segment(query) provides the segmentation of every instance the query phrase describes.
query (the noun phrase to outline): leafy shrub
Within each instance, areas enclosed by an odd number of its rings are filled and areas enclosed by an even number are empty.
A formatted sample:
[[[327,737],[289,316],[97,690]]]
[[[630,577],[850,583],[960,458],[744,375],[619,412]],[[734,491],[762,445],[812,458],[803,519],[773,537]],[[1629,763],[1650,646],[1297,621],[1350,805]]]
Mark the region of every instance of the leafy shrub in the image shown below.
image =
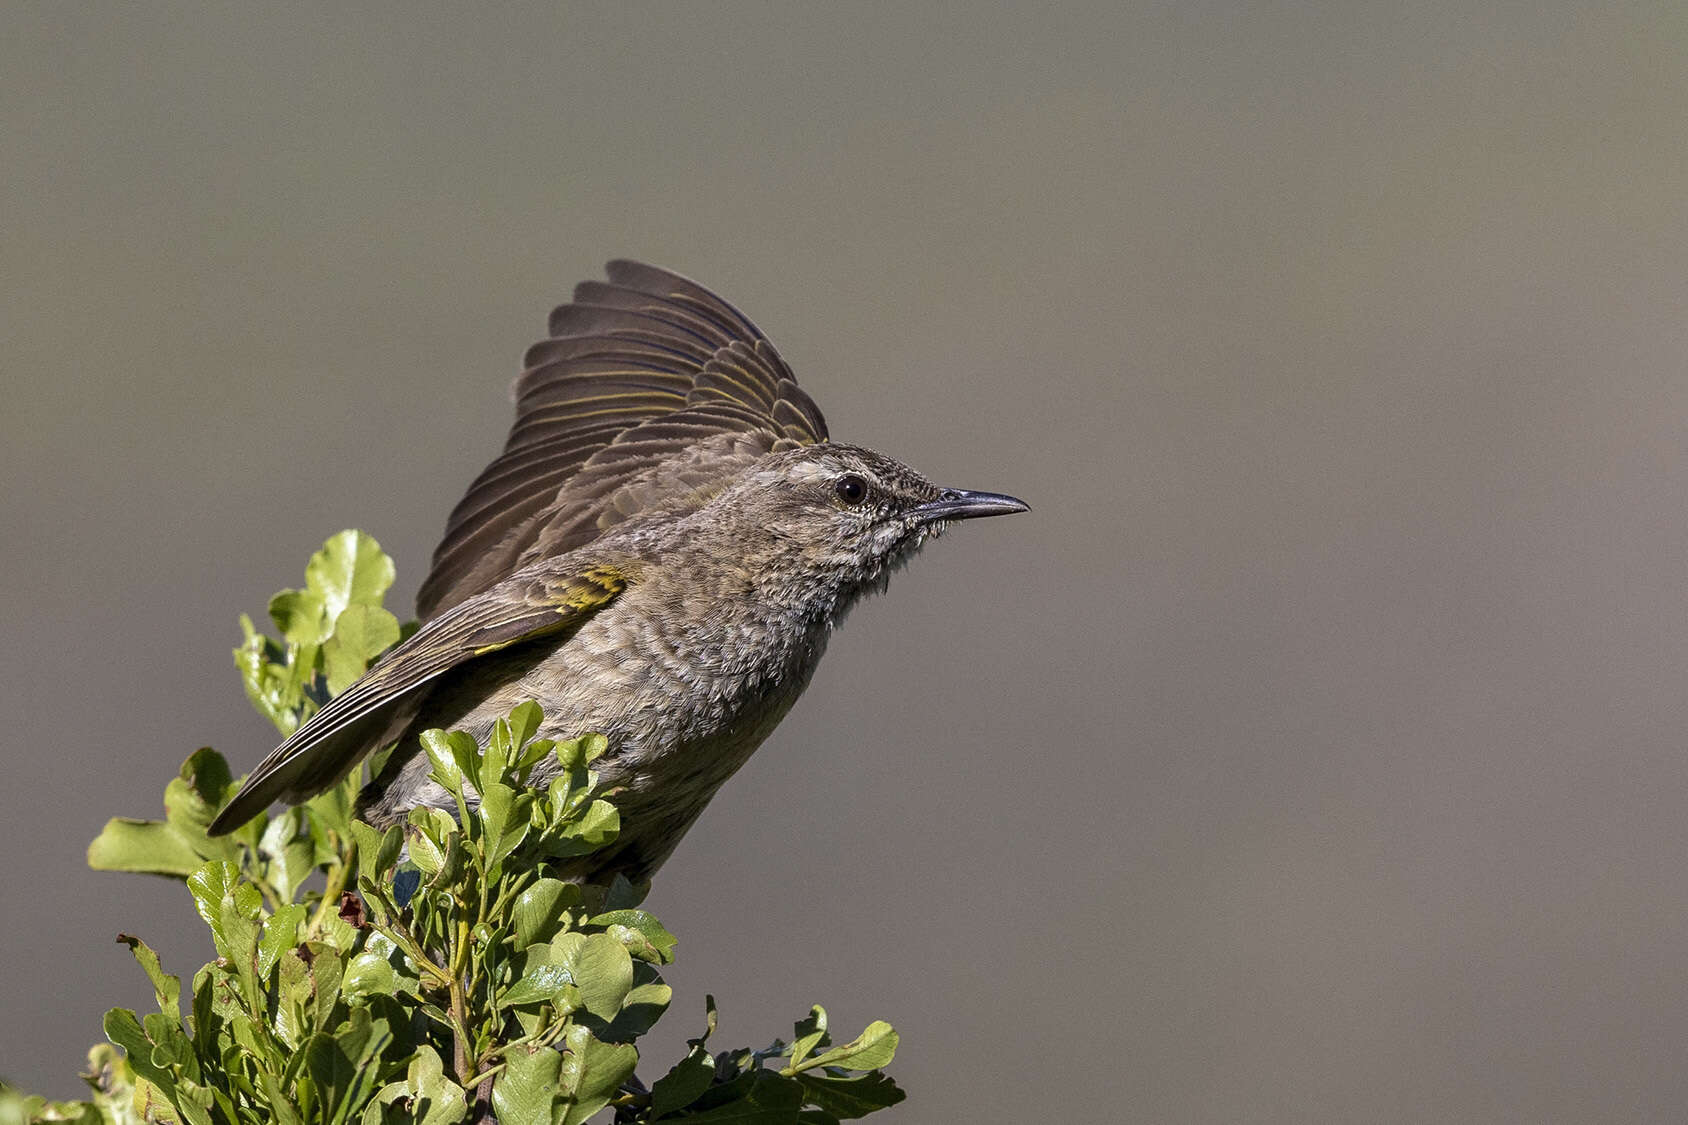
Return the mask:
[[[176,1122],[191,1125],[500,1121],[578,1124],[611,1107],[616,1122],[827,1123],[864,1116],[905,1096],[883,1072],[898,1044],[891,1026],[876,1021],[848,1045],[832,1046],[820,1006],[795,1025],[794,1036],[761,1050],[710,1051],[716,1006],[686,1055],[647,1088],[635,1076],[639,1039],[666,1010],[672,993],[660,973],[673,959],[676,940],[640,903],[644,890],[618,876],[611,886],[581,886],[560,877],[562,863],[612,843],[620,826],[611,791],[601,790],[591,764],[607,747],[598,734],[560,743],[534,737],[542,717],[538,705],[524,702],[499,722],[485,746],[461,732],[429,731],[422,739],[435,779],[455,797],[458,816],[421,808],[383,834],[350,815],[363,770],[301,807],[259,817],[227,837],[207,837],[205,827],[238,785],[221,756],[209,748],[196,751],[166,788],[164,821],[113,819],[88,850],[93,867],[183,878],[217,952],[184,989],[141,939],[120,934],[153,985],[158,1010],[141,1016],[120,1007],[105,1015],[106,1043],[89,1052],[90,1101],[54,1104],[0,1087],[0,1125],[13,1121]],[[281,639],[264,636],[243,616],[244,641],[234,654],[248,697],[286,735],[406,632],[380,602],[393,579],[393,563],[368,536],[348,530],[330,539],[307,566],[305,588],[278,593],[268,607]],[[528,788],[529,771],[551,756],[563,768],[545,788]]]

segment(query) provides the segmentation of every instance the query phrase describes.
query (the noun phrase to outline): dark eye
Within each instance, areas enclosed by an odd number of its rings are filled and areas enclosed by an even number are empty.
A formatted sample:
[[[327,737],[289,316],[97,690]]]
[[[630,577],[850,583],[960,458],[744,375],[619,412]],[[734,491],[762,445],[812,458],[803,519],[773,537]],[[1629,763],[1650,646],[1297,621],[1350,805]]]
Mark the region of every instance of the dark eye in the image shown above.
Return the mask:
[[[866,498],[868,491],[868,485],[862,477],[854,474],[846,474],[837,480],[834,487],[835,492],[840,501],[847,505],[854,506],[861,504]]]

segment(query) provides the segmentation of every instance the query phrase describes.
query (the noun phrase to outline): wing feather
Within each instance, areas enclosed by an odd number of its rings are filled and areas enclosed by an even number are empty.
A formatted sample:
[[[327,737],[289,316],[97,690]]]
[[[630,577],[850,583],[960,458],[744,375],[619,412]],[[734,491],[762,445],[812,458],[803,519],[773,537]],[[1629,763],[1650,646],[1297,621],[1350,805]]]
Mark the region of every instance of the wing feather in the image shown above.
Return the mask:
[[[230,832],[276,800],[301,801],[333,783],[380,743],[379,733],[392,728],[394,716],[415,711],[415,694],[442,675],[478,657],[518,644],[576,629],[619,596],[637,572],[632,567],[605,565],[561,568],[542,564],[524,571],[433,619],[389,653],[341,694],[328,702],[257,766],[233,800],[218,815],[208,830],[214,835]]]
[[[657,267],[618,259],[606,266],[607,281],[583,281],[549,319],[551,338],[530,347],[514,389],[517,413],[502,454],[483,471],[454,509],[418,598],[419,615],[430,620],[530,562],[584,545],[616,523],[645,514],[693,508],[754,460],[777,448],[828,440],[825,420],[766,336],[739,310],[698,283]]]

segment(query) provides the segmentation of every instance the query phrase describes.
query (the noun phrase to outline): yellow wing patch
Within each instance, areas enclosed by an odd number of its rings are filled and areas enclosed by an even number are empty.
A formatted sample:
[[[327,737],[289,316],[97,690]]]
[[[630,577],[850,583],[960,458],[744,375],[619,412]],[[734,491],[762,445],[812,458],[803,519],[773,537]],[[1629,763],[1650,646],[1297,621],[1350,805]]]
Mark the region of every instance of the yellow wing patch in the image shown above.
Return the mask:
[[[577,573],[537,577],[519,589],[520,603],[509,608],[513,611],[496,621],[489,621],[476,630],[471,640],[473,655],[480,656],[512,645],[576,627],[593,613],[606,606],[625,590],[630,577],[622,568],[609,564],[597,564]]]

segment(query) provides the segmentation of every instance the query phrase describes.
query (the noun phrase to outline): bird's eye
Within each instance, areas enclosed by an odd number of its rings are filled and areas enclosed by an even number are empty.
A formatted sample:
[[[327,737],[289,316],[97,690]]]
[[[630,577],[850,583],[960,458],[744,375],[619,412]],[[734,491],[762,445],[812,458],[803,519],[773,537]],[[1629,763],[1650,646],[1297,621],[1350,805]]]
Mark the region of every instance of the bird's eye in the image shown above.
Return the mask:
[[[846,474],[837,480],[834,487],[835,495],[846,505],[855,506],[861,504],[866,498],[868,491],[868,485],[863,478],[855,474]]]

